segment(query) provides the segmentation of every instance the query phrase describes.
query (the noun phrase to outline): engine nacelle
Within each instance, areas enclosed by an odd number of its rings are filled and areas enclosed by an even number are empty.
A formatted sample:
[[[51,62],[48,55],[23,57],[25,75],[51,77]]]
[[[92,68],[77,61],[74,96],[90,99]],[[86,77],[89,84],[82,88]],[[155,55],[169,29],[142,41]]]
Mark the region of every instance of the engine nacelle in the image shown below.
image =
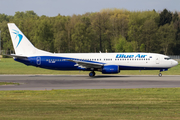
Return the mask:
[[[106,65],[108,66],[103,66],[102,71],[103,74],[112,74],[119,73],[120,72],[119,67],[118,65]]]

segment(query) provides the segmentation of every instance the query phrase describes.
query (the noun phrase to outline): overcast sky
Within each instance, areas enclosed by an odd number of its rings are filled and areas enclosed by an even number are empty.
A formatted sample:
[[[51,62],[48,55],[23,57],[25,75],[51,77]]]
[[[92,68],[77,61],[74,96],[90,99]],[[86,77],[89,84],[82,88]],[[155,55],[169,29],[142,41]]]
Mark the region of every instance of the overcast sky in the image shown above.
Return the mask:
[[[151,10],[155,9],[157,11],[161,11],[165,8],[173,12],[176,11],[180,11],[180,0],[0,0],[0,13],[2,14],[13,15],[18,11],[24,12],[26,11],[33,10],[36,14],[40,15],[38,16],[44,15],[52,17],[52,16],[56,16],[59,14],[64,15],[83,14],[87,12],[97,12],[101,10],[101,9],[110,8],[117,8],[121,9],[123,8],[132,11],[137,11]]]

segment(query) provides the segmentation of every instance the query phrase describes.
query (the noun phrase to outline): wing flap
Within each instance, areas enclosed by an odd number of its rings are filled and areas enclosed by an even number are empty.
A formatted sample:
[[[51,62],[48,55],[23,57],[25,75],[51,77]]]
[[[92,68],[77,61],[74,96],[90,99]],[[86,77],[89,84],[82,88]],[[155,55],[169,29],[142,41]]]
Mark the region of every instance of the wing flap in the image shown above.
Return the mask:
[[[77,63],[74,65],[77,66],[87,68],[102,68],[103,64],[98,63],[94,63],[85,61],[71,60],[66,60],[69,61]]]

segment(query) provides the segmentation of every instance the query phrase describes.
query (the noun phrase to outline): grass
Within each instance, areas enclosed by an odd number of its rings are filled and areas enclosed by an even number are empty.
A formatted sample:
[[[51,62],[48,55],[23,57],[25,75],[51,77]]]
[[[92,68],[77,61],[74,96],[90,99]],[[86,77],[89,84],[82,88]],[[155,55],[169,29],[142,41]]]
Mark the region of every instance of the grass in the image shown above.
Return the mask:
[[[0,82],[0,85],[19,85],[19,83],[7,82]]]
[[[39,91],[0,91],[0,119],[13,120],[48,120],[50,119],[57,120],[61,119],[66,120],[77,120],[81,119],[90,120],[94,119],[97,120],[114,120],[120,119],[125,120],[129,119],[136,120],[157,120],[161,119],[165,120],[174,119],[180,119],[180,88],[149,88],[147,89],[112,89],[90,90],[61,90]]]
[[[76,71],[60,71],[50,70],[39,68],[32,66],[27,66],[21,63],[14,61],[13,58],[2,58],[0,61],[0,74],[55,74],[53,75],[62,74],[66,74],[71,75],[71,74],[88,75],[89,73],[89,71],[80,71],[82,72]],[[138,70],[127,70],[129,71],[123,70],[118,74],[123,75],[156,75],[160,72],[157,70],[142,70],[141,72]],[[169,70],[162,73],[164,75],[180,75],[180,64],[170,69]],[[101,75],[101,72],[96,72],[97,75]]]

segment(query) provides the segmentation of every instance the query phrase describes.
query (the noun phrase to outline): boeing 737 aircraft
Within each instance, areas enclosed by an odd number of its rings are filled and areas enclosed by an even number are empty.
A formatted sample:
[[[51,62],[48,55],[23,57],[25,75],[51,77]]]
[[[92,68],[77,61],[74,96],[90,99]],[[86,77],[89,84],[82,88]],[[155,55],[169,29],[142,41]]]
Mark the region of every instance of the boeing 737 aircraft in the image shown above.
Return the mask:
[[[99,71],[103,73],[104,74],[113,74],[118,73],[122,70],[160,70],[159,76],[162,76],[161,72],[166,71],[170,68],[177,65],[179,63],[178,62],[172,59],[167,56],[161,54],[151,53],[52,53],[37,49],[37,48],[32,45],[32,44],[26,37],[18,28],[14,23],[8,23],[8,26],[10,33],[13,45],[15,52],[15,54],[11,54],[12,57],[13,55],[14,60],[25,64],[48,69],[59,70],[76,70],[91,71],[88,76],[92,77],[95,76],[95,71]]]

